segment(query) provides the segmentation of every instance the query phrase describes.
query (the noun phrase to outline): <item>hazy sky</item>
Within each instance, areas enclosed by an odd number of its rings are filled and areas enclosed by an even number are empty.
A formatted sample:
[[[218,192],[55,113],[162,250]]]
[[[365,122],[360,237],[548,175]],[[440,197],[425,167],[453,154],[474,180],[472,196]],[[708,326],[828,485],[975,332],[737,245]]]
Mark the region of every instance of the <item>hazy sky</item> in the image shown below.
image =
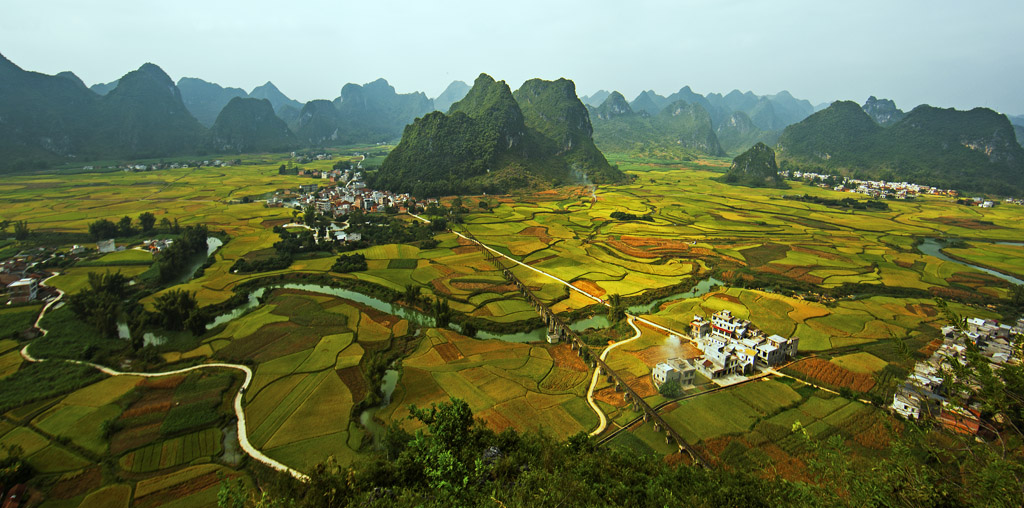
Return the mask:
[[[0,52],[23,68],[51,74],[70,69],[88,84],[110,81],[148,61],[159,65],[175,80],[186,75],[248,90],[269,80],[298,101],[335,97],[346,82],[365,83],[384,76],[400,92],[423,91],[435,97],[454,79],[470,82],[483,71],[515,88],[530,77],[573,79],[581,96],[603,89],[618,90],[631,100],[645,88],[666,95],[687,84],[700,93],[748,90],[767,95],[784,89],[815,104],[843,98],[863,102],[870,95],[893,99],[905,111],[920,103],[963,109],[981,105],[1012,114],[1024,114],[1024,55],[1020,28],[1024,18],[1024,2],[1017,0],[892,0],[859,2],[822,0],[532,1],[380,1],[92,0],[9,1],[0,10]]]

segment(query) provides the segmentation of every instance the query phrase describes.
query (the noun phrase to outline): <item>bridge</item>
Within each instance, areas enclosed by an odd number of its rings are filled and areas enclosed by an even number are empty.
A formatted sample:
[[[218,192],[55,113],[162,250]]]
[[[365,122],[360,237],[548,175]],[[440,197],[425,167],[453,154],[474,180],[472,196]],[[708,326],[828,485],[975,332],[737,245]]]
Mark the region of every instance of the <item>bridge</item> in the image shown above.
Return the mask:
[[[486,260],[496,267],[507,281],[516,286],[525,298],[535,309],[548,329],[548,336],[560,342],[568,342],[577,355],[597,371],[599,375],[606,376],[607,381],[614,386],[614,391],[623,393],[623,400],[632,406],[633,411],[641,413],[644,422],[652,421],[656,432],[664,433],[666,444],[676,444],[680,452],[686,452],[694,464],[707,466],[701,454],[694,449],[648,404],[629,386],[623,377],[592,352],[576,331],[572,330],[569,326],[530,290],[503,262],[503,256],[496,254],[481,243],[467,231],[463,231],[463,235],[484,251]]]

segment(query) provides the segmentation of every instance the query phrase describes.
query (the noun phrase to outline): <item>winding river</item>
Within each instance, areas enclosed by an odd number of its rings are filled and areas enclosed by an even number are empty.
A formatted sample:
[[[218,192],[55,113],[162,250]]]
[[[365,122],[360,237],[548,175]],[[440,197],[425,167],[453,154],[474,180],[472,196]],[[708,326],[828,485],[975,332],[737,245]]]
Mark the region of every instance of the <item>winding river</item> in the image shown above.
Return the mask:
[[[917,248],[923,253],[938,258],[944,261],[954,262],[992,275],[1017,285],[1023,285],[1024,281],[1016,277],[996,271],[991,269],[952,258],[943,253],[941,249],[944,247],[944,243],[934,238],[926,238]],[[1015,245],[1019,246],[1024,244],[1019,242],[996,242],[997,244],[1006,245]]]

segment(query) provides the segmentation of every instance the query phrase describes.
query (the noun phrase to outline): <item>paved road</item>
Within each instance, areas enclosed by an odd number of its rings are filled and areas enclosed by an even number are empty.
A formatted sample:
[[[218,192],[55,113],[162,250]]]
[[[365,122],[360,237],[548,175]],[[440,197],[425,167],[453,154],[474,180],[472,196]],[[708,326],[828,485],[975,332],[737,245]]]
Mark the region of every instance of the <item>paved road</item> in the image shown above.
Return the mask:
[[[21,355],[26,361],[33,362],[60,361],[90,366],[110,376],[131,376],[149,378],[181,374],[203,369],[232,369],[244,372],[245,379],[235,397],[234,408],[237,420],[237,431],[241,448],[252,458],[276,470],[285,472],[302,481],[309,481],[308,476],[277,461],[267,456],[254,447],[250,442],[248,437],[244,410],[242,406],[245,391],[249,387],[254,373],[248,366],[228,363],[207,363],[173,371],[153,373],[121,372],[102,365],[77,360],[57,359],[52,360],[36,358],[29,353],[29,343],[21,351]],[[44,337],[49,331],[39,326],[40,321],[48,310],[58,301],[64,297],[64,292],[58,289],[58,296],[46,304],[40,312],[35,323],[36,328],[40,330]],[[44,280],[40,285],[46,285]]]
[[[596,436],[602,433],[607,427],[607,418],[594,399],[593,394],[600,377],[599,374],[599,369],[595,369],[587,395],[587,401],[599,418],[599,424],[597,428],[589,434],[592,436]],[[618,347],[638,339],[642,334],[641,330],[634,324],[635,318],[631,316],[626,320],[636,333],[628,339],[617,342],[605,348],[600,357],[601,361],[605,361],[611,351]]]

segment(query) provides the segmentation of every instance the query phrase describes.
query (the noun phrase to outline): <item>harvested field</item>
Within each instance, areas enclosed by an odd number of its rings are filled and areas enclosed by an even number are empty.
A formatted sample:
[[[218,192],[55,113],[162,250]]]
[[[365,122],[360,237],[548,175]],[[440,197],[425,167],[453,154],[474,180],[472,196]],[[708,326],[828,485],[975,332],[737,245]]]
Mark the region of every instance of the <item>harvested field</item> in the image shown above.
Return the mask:
[[[828,387],[836,389],[845,387],[858,392],[865,393],[875,386],[875,381],[872,376],[865,374],[857,374],[831,362],[818,358],[810,358],[793,364],[786,369],[799,377],[804,378],[811,382],[822,384]]]

